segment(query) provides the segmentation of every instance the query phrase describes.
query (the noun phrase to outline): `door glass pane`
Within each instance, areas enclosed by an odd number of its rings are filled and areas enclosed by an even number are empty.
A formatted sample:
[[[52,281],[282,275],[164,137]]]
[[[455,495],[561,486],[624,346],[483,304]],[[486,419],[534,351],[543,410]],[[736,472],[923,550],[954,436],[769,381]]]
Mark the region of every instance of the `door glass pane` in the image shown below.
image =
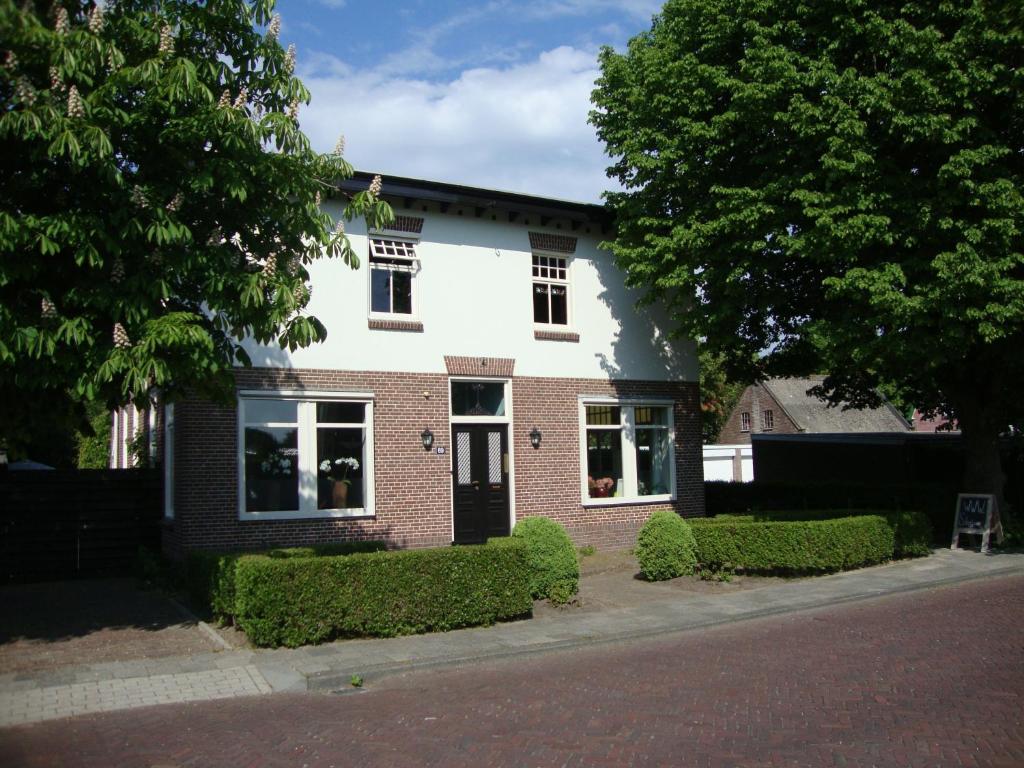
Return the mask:
[[[565,287],[557,286],[551,286],[551,323],[554,324],[566,325],[568,321],[567,304],[567,291]]]
[[[317,431],[317,473],[318,509],[363,508],[364,502],[363,428],[345,428],[319,427]]]
[[[246,510],[251,512],[264,511],[298,511],[298,466],[297,429],[286,427],[251,427],[245,427],[245,486]]]
[[[451,383],[452,403],[452,414],[458,416],[505,416],[505,385],[501,382],[479,382],[455,381]]]
[[[548,298],[548,286],[541,284],[534,284],[533,289],[534,322],[539,323],[549,323],[550,321]]]
[[[588,489],[590,497],[596,498],[622,495],[623,490],[622,473],[622,449],[621,430],[603,429],[587,430],[587,457]]]
[[[391,271],[386,269],[371,268],[371,312],[390,313],[391,309],[390,297],[391,293]]]
[[[261,399],[248,399],[244,401],[244,415],[246,423],[297,423],[297,401],[291,400]]]
[[[471,475],[471,465],[470,434],[466,432],[459,432],[456,437],[456,471],[457,483],[460,485],[468,485],[472,482]]]
[[[496,431],[488,432],[488,482],[491,484],[501,484],[503,475],[502,466],[501,433]]]
[[[316,402],[317,423],[334,423],[359,424],[364,423],[365,403],[339,402]]]
[[[412,273],[405,271],[396,271],[392,273],[392,312],[399,314],[412,314]]]
[[[664,494],[670,493],[669,483],[670,477],[668,429],[649,429],[637,428],[636,433],[636,457],[638,488],[638,494],[642,496]]]

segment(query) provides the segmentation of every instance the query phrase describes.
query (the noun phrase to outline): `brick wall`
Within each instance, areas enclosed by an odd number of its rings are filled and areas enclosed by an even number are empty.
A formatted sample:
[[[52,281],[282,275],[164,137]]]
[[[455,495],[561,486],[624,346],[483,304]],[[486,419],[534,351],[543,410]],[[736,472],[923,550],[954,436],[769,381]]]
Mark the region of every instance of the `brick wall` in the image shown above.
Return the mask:
[[[781,434],[792,434],[800,432],[796,425],[790,420],[774,398],[761,384],[755,384],[746,388],[720,432],[716,443],[721,444],[750,444],[752,434],[760,434],[766,432]],[[773,412],[774,428],[766,431],[763,426],[763,416],[765,409]],[[745,412],[750,414],[750,431],[744,433],[741,429],[741,414]]]
[[[374,447],[375,517],[351,518],[239,521],[237,507],[237,430],[236,409],[198,400],[185,400],[175,405],[175,519],[165,527],[165,550],[174,557],[189,549],[252,549],[348,540],[384,539],[397,547],[448,545],[451,541],[451,456],[447,375],[431,374],[265,369],[251,369],[237,372],[238,389],[334,390],[374,393]],[[665,504],[628,504],[583,508],[580,497],[578,394],[675,399],[677,510],[686,515],[704,514],[698,395],[696,384],[513,377],[512,381],[513,417],[509,435],[513,451],[516,519],[543,514],[561,522],[578,543],[604,547],[632,545],[638,527],[655,509],[672,508]],[[435,433],[435,445],[447,448],[445,455],[422,449],[420,434],[426,426]],[[531,447],[528,433],[536,425],[544,434],[539,450]]]

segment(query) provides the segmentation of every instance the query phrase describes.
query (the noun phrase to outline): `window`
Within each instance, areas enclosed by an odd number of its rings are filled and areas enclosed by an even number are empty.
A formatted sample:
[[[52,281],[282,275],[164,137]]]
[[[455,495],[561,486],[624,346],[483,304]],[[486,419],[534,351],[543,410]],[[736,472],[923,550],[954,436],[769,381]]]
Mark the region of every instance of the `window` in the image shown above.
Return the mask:
[[[372,515],[372,403],[366,400],[328,398],[312,400],[261,396],[240,398],[239,411],[241,456],[239,513],[242,519],[277,519],[291,517],[334,517]]]
[[[763,431],[769,431],[773,430],[774,426],[774,418],[772,410],[763,410]]]
[[[667,403],[630,403],[609,401],[581,403],[581,444],[585,453],[582,458],[585,469],[584,502],[600,503],[600,499],[670,499],[674,497],[674,437],[672,425],[672,406]]]
[[[742,412],[740,415],[740,428],[741,432],[750,432],[751,426],[750,412]]]
[[[451,380],[451,416],[462,416],[502,417],[506,416],[505,400],[505,382]]]
[[[414,300],[414,281],[419,266],[413,242],[392,239],[370,238],[370,313],[379,314],[413,316],[416,310]]]
[[[569,322],[568,269],[567,258],[532,254],[532,281],[534,323],[567,326]]]

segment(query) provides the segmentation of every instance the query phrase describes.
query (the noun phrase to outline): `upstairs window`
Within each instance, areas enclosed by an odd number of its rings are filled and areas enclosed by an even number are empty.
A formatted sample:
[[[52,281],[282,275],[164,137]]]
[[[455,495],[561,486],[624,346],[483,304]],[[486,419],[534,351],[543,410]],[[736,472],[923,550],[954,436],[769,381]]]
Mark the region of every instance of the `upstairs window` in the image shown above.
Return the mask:
[[[568,265],[567,258],[534,254],[532,258],[532,281],[534,322],[538,324],[569,326],[569,296]]]
[[[415,250],[415,243],[401,240],[378,238],[370,238],[370,305],[371,313],[379,315],[396,315],[408,317],[415,315],[414,285],[419,266]]]
[[[770,431],[774,429],[774,416],[772,410],[763,410],[763,431]]]
[[[751,426],[751,420],[749,412],[741,412],[740,417],[740,430],[745,433],[750,432]]]

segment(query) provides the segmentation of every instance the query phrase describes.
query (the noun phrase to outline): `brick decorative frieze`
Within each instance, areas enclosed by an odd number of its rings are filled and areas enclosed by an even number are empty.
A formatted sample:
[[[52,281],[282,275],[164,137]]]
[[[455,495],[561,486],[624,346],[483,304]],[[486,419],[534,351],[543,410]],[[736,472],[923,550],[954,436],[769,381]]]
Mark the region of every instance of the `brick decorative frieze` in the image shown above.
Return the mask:
[[[453,356],[445,355],[444,359],[449,375],[466,376],[481,376],[512,377],[514,368],[515,360],[504,358]]]
[[[534,334],[534,338],[538,340],[557,341],[577,343],[581,340],[578,332],[560,331],[555,331],[535,329]]]
[[[531,249],[570,254],[575,253],[577,244],[577,238],[572,236],[536,232],[530,231],[529,236]]]

